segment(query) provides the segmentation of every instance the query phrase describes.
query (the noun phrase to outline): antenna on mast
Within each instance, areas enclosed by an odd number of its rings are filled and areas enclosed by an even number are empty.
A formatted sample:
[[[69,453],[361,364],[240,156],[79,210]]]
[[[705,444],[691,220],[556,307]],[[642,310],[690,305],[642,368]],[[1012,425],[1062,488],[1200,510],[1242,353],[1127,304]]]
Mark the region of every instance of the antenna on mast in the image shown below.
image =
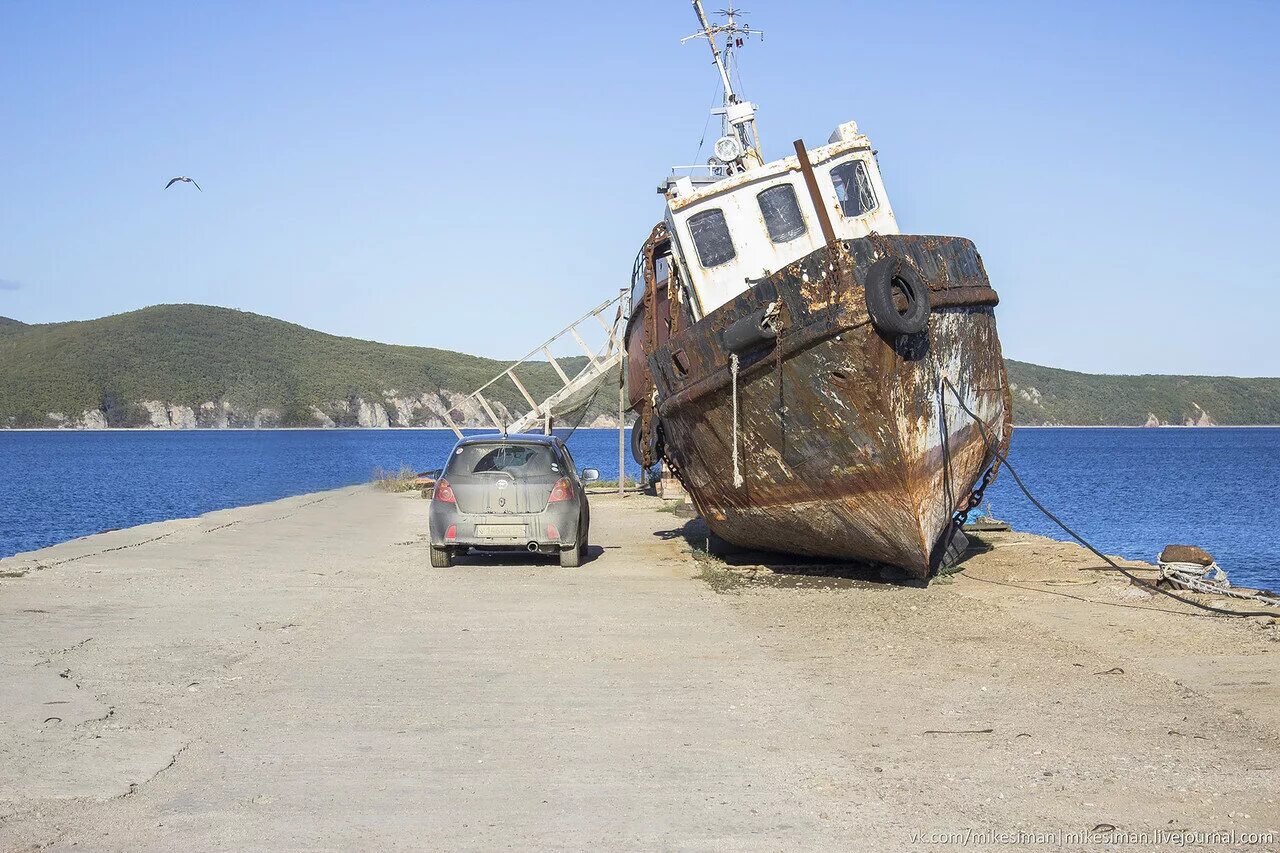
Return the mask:
[[[724,91],[724,105],[712,113],[722,115],[722,137],[715,142],[715,156],[733,171],[742,171],[762,163],[759,138],[754,119],[755,105],[741,100],[733,88],[731,79],[734,49],[741,47],[746,39],[753,35],[763,36],[763,32],[748,25],[738,23],[737,18],[748,13],[729,4],[728,8],[718,11],[726,19],[725,23],[713,25],[709,22],[700,0],[691,0],[702,30],[683,39],[682,43],[693,39],[706,38],[721,78]],[[723,49],[717,46],[716,39],[721,35],[726,36]]]
[[[714,61],[721,76],[726,104],[736,101],[727,65],[716,45],[715,36],[721,31],[720,27],[713,28],[710,24],[703,9],[701,0],[693,0],[693,5],[700,24],[702,28],[702,32],[683,38],[682,43],[695,38],[706,38],[713,56]],[[732,26],[732,17],[734,11],[731,5],[728,11],[730,26]],[[726,54],[729,50],[730,45],[726,44]]]

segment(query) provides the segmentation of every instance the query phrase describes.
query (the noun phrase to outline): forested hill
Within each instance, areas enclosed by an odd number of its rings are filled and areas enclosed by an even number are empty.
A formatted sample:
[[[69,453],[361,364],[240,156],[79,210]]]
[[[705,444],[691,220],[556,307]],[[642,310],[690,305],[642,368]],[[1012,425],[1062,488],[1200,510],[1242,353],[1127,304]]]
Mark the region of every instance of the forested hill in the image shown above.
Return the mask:
[[[393,345],[336,336],[253,313],[203,305],[162,305],[88,321],[29,326],[0,318],[0,425],[12,427],[92,427],[444,426],[446,410],[477,426],[486,421],[478,403],[464,397],[499,373],[508,363],[440,349]],[[522,365],[516,373],[538,400],[562,385],[548,363]],[[522,412],[528,408],[511,383],[502,383],[486,394],[503,415],[503,405]],[[582,368],[584,357],[560,360],[570,374]]]
[[[440,349],[392,345],[330,335],[257,314],[201,305],[163,305],[89,321],[31,325],[0,317],[0,427],[63,427],[443,426],[446,410],[477,426],[485,422],[482,410],[465,396],[505,368],[507,363]],[[1018,424],[1122,425],[1163,424],[1280,424],[1280,379],[1239,379],[1214,377],[1092,375],[1008,361]],[[561,385],[549,364],[532,362],[518,370],[521,380],[538,399]],[[511,383],[499,383],[491,398],[517,412],[527,408]],[[614,395],[588,413],[588,422],[608,423]],[[572,372],[582,368],[582,358],[561,361]]]
[[[1024,424],[1103,425],[1280,425],[1280,378],[1248,378],[1168,375],[1112,375],[1088,374],[1006,360],[1014,400],[1015,422]]]

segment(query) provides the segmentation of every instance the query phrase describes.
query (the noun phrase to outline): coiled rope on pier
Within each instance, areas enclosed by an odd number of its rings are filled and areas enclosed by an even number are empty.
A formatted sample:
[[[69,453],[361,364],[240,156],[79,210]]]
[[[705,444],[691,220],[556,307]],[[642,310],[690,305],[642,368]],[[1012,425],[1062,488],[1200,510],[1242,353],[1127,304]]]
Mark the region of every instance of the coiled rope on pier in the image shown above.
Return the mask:
[[[1037,499],[1025,484],[1016,470],[989,435],[984,421],[969,408],[949,377],[943,374],[940,381],[949,389],[959,406],[977,425],[986,449],[1008,469],[1018,487],[1037,509],[1072,538],[1102,560],[1110,567],[1124,575],[1135,584],[1201,610],[1224,616],[1237,617],[1273,617],[1275,612],[1255,611],[1240,611],[1222,608],[1188,599],[1139,577],[1119,565],[1071,528]]]
[[[1196,592],[1218,595],[1252,601],[1268,606],[1280,606],[1280,599],[1274,599],[1255,592],[1250,592],[1232,587],[1225,572],[1214,562],[1206,566],[1196,563],[1158,559],[1159,580]]]

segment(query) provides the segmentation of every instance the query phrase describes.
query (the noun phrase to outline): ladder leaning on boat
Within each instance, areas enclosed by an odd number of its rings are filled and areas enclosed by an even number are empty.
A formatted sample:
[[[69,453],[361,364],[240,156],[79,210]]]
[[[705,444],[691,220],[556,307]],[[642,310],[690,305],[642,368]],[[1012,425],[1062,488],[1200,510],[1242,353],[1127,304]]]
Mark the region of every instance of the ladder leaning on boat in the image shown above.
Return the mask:
[[[623,290],[576,319],[521,358],[514,362],[468,396],[479,404],[495,428],[504,433],[520,433],[540,428],[549,433],[554,420],[585,409],[604,380],[620,367],[625,355],[621,334],[625,310],[627,290]],[[536,399],[516,373],[516,368],[537,358],[545,358],[562,382],[562,387],[541,400]],[[484,393],[503,380],[509,381],[531,408],[510,420],[501,417]],[[585,355],[586,361],[581,370],[571,377],[552,353],[552,347],[564,338],[572,338]],[[592,349],[578,327],[593,320],[599,324],[605,335],[605,342],[598,348]],[[449,411],[444,415],[448,425],[458,438],[463,438],[461,427]],[[612,309],[612,321],[605,319]]]

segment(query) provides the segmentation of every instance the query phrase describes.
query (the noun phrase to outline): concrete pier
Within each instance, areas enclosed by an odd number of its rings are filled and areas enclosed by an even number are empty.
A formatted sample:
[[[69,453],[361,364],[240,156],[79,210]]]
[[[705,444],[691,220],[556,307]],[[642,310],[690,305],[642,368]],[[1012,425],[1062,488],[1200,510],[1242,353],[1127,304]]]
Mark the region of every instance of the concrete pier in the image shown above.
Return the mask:
[[[699,558],[690,552],[688,523],[643,496],[595,496],[590,560],[579,570],[524,556],[464,558],[452,569],[428,568],[425,500],[358,487],[102,534],[0,562],[0,849],[187,850],[556,849],[893,850],[980,833],[1026,833],[1038,849],[1097,849],[1069,833],[1186,833],[1210,848],[1280,829],[1280,646],[1274,621],[1202,618],[1095,568],[1098,561],[1077,548],[1021,534],[992,534],[961,576],[925,588],[887,584],[824,566]]]

